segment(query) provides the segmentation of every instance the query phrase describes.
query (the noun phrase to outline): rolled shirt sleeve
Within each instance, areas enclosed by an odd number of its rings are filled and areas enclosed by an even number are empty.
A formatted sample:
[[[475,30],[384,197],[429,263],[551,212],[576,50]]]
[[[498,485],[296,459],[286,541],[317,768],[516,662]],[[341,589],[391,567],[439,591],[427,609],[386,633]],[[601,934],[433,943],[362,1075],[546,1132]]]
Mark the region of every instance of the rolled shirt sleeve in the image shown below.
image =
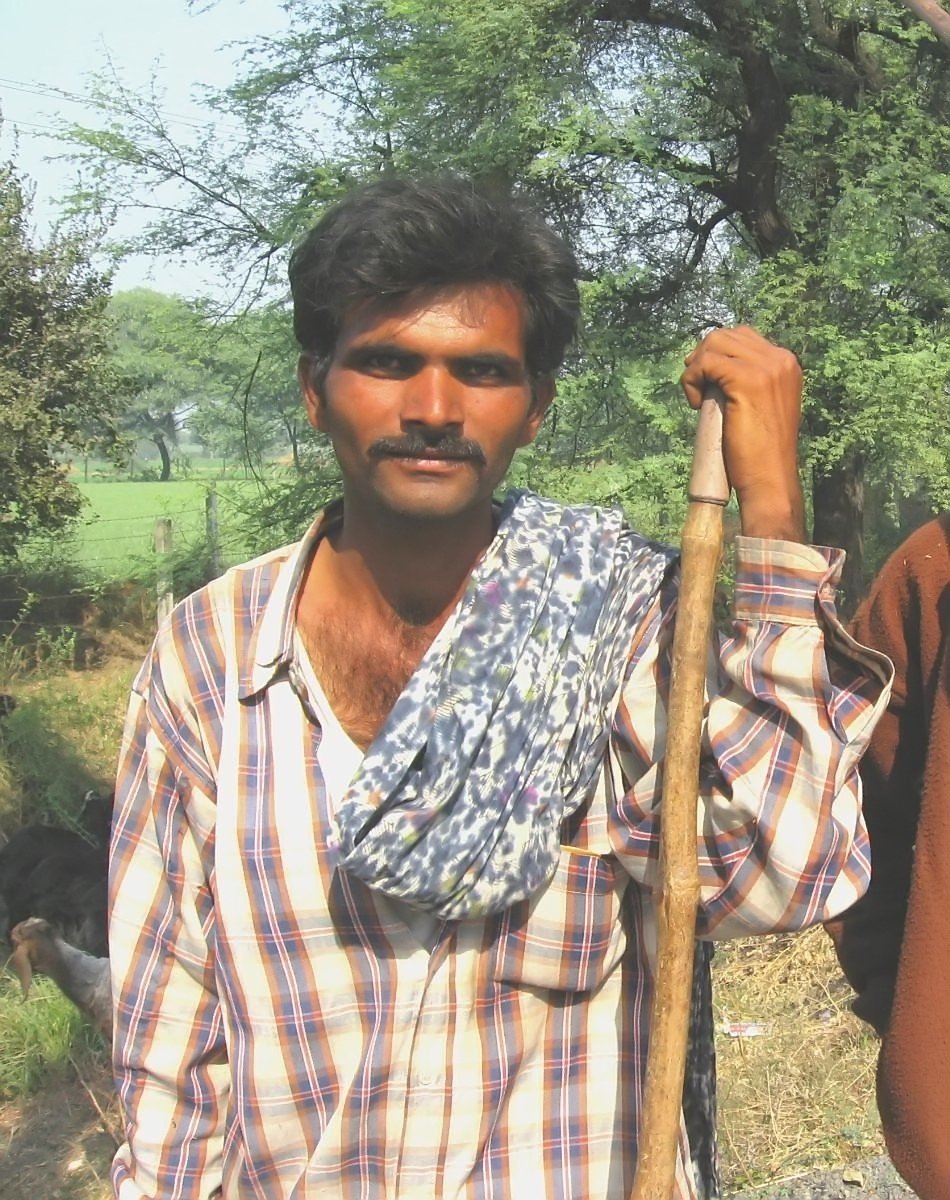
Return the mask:
[[[869,844],[861,815],[857,763],[888,700],[892,669],[886,657],[858,645],[845,631],[835,615],[834,591],[845,555],[839,551],[787,542],[737,538],[735,616],[731,635],[714,634],[708,661],[697,816],[697,847],[701,887],[700,934],[717,938],[804,928],[846,909],[868,887]],[[663,761],[667,738],[666,708],[678,579],[670,579],[634,644],[618,708],[612,742],[612,763],[617,779],[609,818],[611,843],[627,870],[649,890],[656,884]]]

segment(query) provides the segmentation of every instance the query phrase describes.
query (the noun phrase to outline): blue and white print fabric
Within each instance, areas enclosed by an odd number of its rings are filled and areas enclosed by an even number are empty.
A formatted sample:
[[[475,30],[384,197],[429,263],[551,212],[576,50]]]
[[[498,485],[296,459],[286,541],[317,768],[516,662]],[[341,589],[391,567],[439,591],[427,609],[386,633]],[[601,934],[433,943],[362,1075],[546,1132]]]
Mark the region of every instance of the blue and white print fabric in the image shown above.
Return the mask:
[[[503,504],[498,533],[474,571],[453,619],[435,640],[391,712],[337,810],[338,847],[343,867],[373,887],[445,919],[475,918],[503,910],[535,892],[552,875],[558,861],[561,822],[588,797],[600,770],[633,630],[654,599],[675,555],[627,529],[621,512],[587,506],[565,507],[525,491],[512,491]]]

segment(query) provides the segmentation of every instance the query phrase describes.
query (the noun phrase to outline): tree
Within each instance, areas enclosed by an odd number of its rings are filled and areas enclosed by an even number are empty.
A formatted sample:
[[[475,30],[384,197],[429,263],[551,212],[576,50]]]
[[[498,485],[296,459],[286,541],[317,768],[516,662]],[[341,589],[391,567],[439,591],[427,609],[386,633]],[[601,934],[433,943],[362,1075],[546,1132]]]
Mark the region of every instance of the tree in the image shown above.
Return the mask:
[[[30,234],[30,192],[12,164],[0,165],[0,413],[0,557],[13,556],[34,533],[61,530],[80,510],[83,498],[68,476],[67,455],[114,442],[114,420],[121,396],[108,356],[110,328],[106,313],[109,279],[90,265],[96,241],[80,229],[58,231],[42,245]]]
[[[289,318],[282,305],[266,306],[233,315],[213,316],[206,301],[190,301],[144,288],[114,295],[109,309],[116,324],[115,362],[132,397],[122,421],[126,434],[151,441],[159,452],[161,481],[171,479],[174,449],[185,426],[207,449],[257,470],[268,458],[288,453],[292,467],[299,471],[308,429],[296,379],[296,358]]]
[[[292,336],[290,317],[282,303],[248,311],[218,323],[215,360],[227,388],[200,399],[189,426],[208,447],[228,457],[245,461],[248,467],[259,466],[266,455],[289,456],[291,468],[301,471],[303,456],[311,439],[296,377],[297,348]]]
[[[945,44],[950,45],[950,12],[935,0],[902,0],[906,7],[919,18],[927,23],[934,32]]]
[[[890,496],[923,486],[934,504],[947,502],[946,329],[950,283],[950,195],[950,84],[945,47],[901,4],[887,0],[671,0],[663,5],[646,0],[357,0],[338,6],[289,0],[291,33],[250,50],[241,80],[215,102],[248,130],[243,154],[203,162],[196,152],[172,153],[143,106],[126,101],[125,135],[81,134],[116,187],[130,165],[159,181],[182,180],[194,187],[186,209],[154,229],[158,246],[204,239],[209,252],[272,265],[277,247],[356,177],[392,167],[453,167],[530,192],[579,248],[587,277],[588,334],[575,367],[594,387],[591,409],[574,389],[559,414],[560,446],[576,464],[618,466],[632,478],[648,453],[668,454],[663,398],[634,399],[623,383],[633,361],[668,356],[711,323],[746,318],[798,351],[810,379],[804,428],[814,511],[814,537],[849,549],[846,585],[852,600],[861,589],[865,477]],[[255,181],[246,168],[256,160],[268,167]],[[661,425],[644,429],[641,417],[653,410]]]
[[[160,454],[160,481],[168,481],[172,474],[172,453],[184,423],[200,404],[209,404],[230,389],[215,353],[219,336],[200,304],[142,288],[115,294],[109,307],[116,329],[114,361],[125,382],[130,400],[121,425],[129,436],[150,440]]]

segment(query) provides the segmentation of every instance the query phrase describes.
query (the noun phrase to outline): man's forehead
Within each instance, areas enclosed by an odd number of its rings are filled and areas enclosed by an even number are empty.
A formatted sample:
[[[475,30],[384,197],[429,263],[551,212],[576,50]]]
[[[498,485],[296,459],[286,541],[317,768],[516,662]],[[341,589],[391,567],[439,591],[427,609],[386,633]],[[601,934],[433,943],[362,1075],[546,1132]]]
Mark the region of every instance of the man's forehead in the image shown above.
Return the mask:
[[[423,321],[429,315],[450,313],[460,324],[475,329],[503,324],[520,335],[524,327],[524,302],[520,291],[512,285],[501,282],[479,282],[418,289],[393,297],[381,297],[361,302],[344,310],[340,333],[348,339],[372,338],[374,330],[384,325],[395,331],[403,326],[407,328]]]

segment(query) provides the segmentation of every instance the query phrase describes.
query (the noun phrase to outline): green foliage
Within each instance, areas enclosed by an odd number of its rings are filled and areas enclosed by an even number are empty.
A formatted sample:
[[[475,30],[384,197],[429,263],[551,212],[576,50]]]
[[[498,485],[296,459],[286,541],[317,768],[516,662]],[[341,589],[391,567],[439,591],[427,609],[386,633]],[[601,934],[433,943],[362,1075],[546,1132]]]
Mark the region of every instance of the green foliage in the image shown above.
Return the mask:
[[[174,473],[187,473],[187,461],[173,458],[173,451],[188,434],[225,461],[242,462],[257,473],[274,455],[284,455],[298,471],[311,439],[296,380],[296,357],[289,317],[283,305],[272,305],[233,315],[213,315],[207,303],[189,301],[142,288],[114,296],[109,309],[116,323],[115,363],[132,398],[122,422],[127,434],[153,442],[160,455],[161,468],[156,478],[166,482]]]
[[[642,363],[633,368],[626,361],[612,361],[604,354],[585,362],[563,380],[553,409],[535,443],[518,455],[509,474],[510,481],[566,502],[584,502],[623,507],[633,525],[644,534],[669,542],[676,542],[685,512],[693,418],[675,381],[679,372],[668,363]]]
[[[114,690],[109,694],[104,688],[87,698],[78,682],[63,685],[66,673],[61,665],[55,675],[51,665],[38,686],[34,675],[18,674],[12,690],[20,702],[5,719],[0,737],[0,827],[7,836],[20,825],[36,819],[69,826],[76,820],[84,793],[90,789],[108,789],[118,753],[119,714],[127,698],[129,671],[120,672]],[[59,680],[60,695],[53,680]]]
[[[148,439],[154,444],[161,458],[160,480],[169,480],[172,472],[172,449],[177,443],[181,427],[201,401],[209,402],[228,387],[214,358],[214,333],[200,305],[142,288],[114,295],[109,308],[116,327],[114,361],[125,382],[130,401],[123,418],[123,428],[130,436]]]
[[[382,169],[452,168],[529,193],[576,245],[585,273],[586,332],[549,436],[515,471],[561,492],[622,500],[657,527],[674,517],[682,472],[684,430],[669,427],[671,409],[625,390],[632,365],[663,364],[710,325],[743,318],[797,351],[809,372],[804,444],[813,479],[816,534],[849,545],[851,593],[860,583],[863,476],[895,504],[901,494],[927,494],[931,508],[945,501],[949,427],[942,415],[947,399],[948,208],[950,87],[945,51],[922,22],[893,0],[698,0],[659,8],[626,0],[580,5],[557,0],[353,0],[346,4],[288,0],[289,34],[248,47],[238,81],[213,103],[245,132],[219,154],[208,141],[175,148],[154,104],[112,88],[110,130],[74,132],[98,168],[106,195],[130,197],[136,186],[185,182],[189,199],[152,230],[153,247],[164,251],[198,245],[246,282],[245,269],[266,288],[282,249],[322,209],[357,180]]]
[[[154,629],[154,608],[143,628],[144,613],[128,611],[136,601],[129,586],[115,587],[89,581],[71,562],[50,560],[33,566],[21,561],[0,575],[0,692],[12,694],[17,704],[0,722],[0,844],[19,826],[33,819],[71,825],[77,818],[86,789],[109,790],[114,773],[121,727],[134,665],[123,656],[141,657]],[[88,678],[90,665],[97,668],[96,687],[90,686]]]
[[[10,557],[34,532],[60,530],[79,513],[81,499],[61,462],[68,453],[112,441],[119,388],[108,361],[107,279],[89,265],[94,242],[81,231],[59,232],[41,246],[31,238],[29,193],[12,166],[0,164],[0,412],[0,558]]]
[[[207,448],[227,458],[242,461],[260,475],[267,457],[283,457],[298,472],[315,441],[301,403],[296,374],[297,348],[293,338],[290,316],[284,304],[276,304],[245,312],[215,324],[215,357],[224,387],[210,391],[199,398],[189,427]]]
[[[809,389],[806,423],[810,461],[822,469],[851,453],[859,455],[874,477],[899,495],[909,495],[924,482],[937,505],[946,503],[950,432],[945,414],[948,395],[947,314],[950,310],[950,193],[950,131],[917,104],[920,82],[899,77],[883,93],[852,109],[815,96],[798,98],[784,136],[782,161],[794,185],[788,187],[788,208],[800,233],[797,243],[759,264],[746,301],[749,312],[798,350],[808,373]],[[807,198],[823,190],[825,198],[820,224]],[[883,54],[882,69],[892,65],[893,54]]]
[[[307,452],[300,470],[279,475],[259,476],[255,490],[243,493],[234,503],[242,539],[257,554],[298,539],[320,510],[341,494],[341,477],[338,465],[328,446],[318,440]]]

